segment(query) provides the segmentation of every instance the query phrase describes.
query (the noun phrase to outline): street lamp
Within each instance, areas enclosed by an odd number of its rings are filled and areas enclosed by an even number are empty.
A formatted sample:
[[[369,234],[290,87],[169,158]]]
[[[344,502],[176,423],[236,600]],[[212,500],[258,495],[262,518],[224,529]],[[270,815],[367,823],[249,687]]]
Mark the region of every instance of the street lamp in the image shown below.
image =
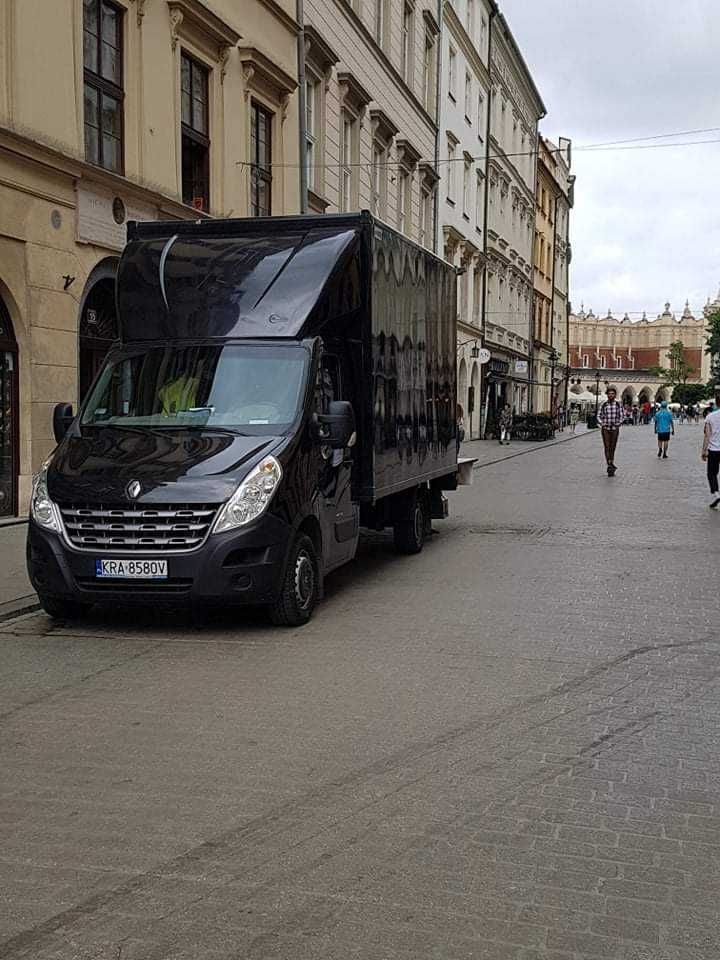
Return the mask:
[[[598,413],[599,405],[599,385],[601,377],[600,369],[596,369],[595,372],[596,389],[595,394],[596,394],[595,415],[595,421],[597,422]]]

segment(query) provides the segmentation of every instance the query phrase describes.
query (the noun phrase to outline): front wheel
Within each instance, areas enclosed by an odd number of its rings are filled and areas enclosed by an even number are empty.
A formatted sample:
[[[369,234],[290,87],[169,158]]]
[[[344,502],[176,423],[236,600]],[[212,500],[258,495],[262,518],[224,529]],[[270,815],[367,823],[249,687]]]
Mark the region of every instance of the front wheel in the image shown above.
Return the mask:
[[[424,502],[420,496],[415,495],[403,505],[402,512],[396,517],[393,526],[395,550],[403,554],[415,554],[420,552],[423,548],[427,526]]]
[[[68,598],[39,594],[38,598],[40,605],[44,612],[54,619],[68,621],[77,620],[84,616],[90,609],[90,605]]]
[[[301,535],[294,543],[291,549],[285,574],[278,599],[269,609],[269,617],[274,624],[282,626],[300,626],[308,622],[317,603],[319,592],[319,564],[316,550],[312,541],[307,535]]]

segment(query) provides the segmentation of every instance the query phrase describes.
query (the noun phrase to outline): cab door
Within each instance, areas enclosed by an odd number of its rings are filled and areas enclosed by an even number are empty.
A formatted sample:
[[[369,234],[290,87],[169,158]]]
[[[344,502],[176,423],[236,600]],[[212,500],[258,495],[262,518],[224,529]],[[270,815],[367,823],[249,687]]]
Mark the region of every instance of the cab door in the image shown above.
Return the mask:
[[[329,445],[321,441],[316,447],[318,501],[319,517],[323,538],[324,571],[327,572],[354,558],[359,535],[359,506],[352,503],[351,492],[352,468],[352,449],[334,450]],[[324,353],[319,364],[316,388],[315,407],[317,415],[327,414],[331,401],[349,399],[344,396],[340,364],[337,357],[328,353]]]

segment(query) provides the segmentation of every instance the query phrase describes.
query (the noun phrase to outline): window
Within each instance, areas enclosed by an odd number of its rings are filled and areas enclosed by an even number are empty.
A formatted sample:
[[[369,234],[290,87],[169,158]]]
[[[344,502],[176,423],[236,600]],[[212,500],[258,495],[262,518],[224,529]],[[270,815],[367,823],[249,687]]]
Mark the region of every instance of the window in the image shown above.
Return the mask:
[[[486,51],[487,39],[487,30],[488,26],[486,17],[482,15],[481,19],[480,40],[480,45],[479,47],[481,55],[483,57]]]
[[[426,31],[425,35],[423,65],[423,101],[426,109],[430,114],[434,113],[436,88],[435,71],[436,67],[435,48],[435,41],[432,35]]]
[[[353,201],[353,163],[355,132],[355,118],[346,111],[342,111],[340,157],[341,162],[340,181],[340,200],[339,207],[342,212],[347,212],[352,209]]]
[[[414,25],[413,8],[412,4],[405,2],[403,8],[402,34],[401,41],[401,73],[403,78],[408,85],[412,86],[412,57],[414,33]]]
[[[272,123],[273,115],[253,101],[252,107],[251,132],[251,174],[252,196],[251,204],[253,216],[270,216],[272,211]]]
[[[466,31],[470,39],[474,41],[475,23],[475,9],[474,0],[467,0],[466,9]]]
[[[477,229],[482,230],[484,217],[483,190],[483,178],[482,173],[478,171],[476,179],[475,215],[476,225]]]
[[[420,218],[418,234],[419,243],[425,246],[432,247],[433,208],[432,204],[433,202],[432,193],[423,187],[421,195],[420,212]]]
[[[454,101],[456,98],[456,63],[457,59],[456,52],[452,46],[449,47],[448,66],[448,87],[449,95]]]
[[[477,134],[479,139],[483,140],[485,132],[484,100],[482,93],[479,93],[477,103]]]
[[[400,168],[398,180],[397,221],[398,230],[406,234],[410,234],[410,195],[411,179],[409,171],[404,168]]]
[[[469,219],[470,203],[471,176],[472,170],[472,161],[466,157],[464,161],[463,178],[463,215]]]
[[[89,162],[118,173],[123,172],[123,98],[122,10],[106,0],[84,0],[83,24],[84,80],[84,131],[85,157]]]
[[[465,78],[465,96],[464,100],[465,118],[468,123],[471,123],[472,103],[472,79],[470,73],[466,71]]]
[[[617,356],[616,361],[616,368],[618,369],[622,369],[622,358]]]
[[[373,144],[372,181],[371,185],[372,193],[372,212],[383,219],[386,213],[387,179],[386,147],[376,139]]]
[[[386,41],[387,15],[387,0],[376,0],[375,9],[375,39],[380,46],[384,46]]]
[[[184,52],[181,56],[181,128],[182,150],[182,194],[183,202],[207,213],[209,209],[209,153],[210,141],[208,135],[208,70]]]
[[[456,165],[455,161],[456,157],[456,145],[454,140],[448,138],[447,145],[447,158],[448,162],[447,181],[447,199],[454,204],[456,189],[456,179],[455,169]]]
[[[481,310],[482,283],[482,266],[476,265],[473,272],[473,316],[476,321],[479,319]]]
[[[583,369],[584,368],[588,368],[589,366],[589,356],[587,355],[583,355],[582,362]]]
[[[320,161],[320,151],[318,146],[320,137],[321,104],[320,81],[314,74],[308,72],[306,78],[306,147],[307,181],[308,187],[315,192],[319,192],[319,172],[317,168]]]
[[[544,187],[541,188],[541,210],[544,215],[546,212],[546,192]]]

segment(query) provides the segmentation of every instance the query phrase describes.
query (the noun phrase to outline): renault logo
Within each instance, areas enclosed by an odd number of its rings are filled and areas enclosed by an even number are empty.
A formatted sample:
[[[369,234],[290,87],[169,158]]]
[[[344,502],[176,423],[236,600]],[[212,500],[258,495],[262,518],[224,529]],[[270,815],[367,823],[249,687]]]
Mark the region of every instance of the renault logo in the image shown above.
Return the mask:
[[[140,482],[136,480],[132,480],[127,484],[126,489],[126,493],[129,499],[136,499],[139,495],[141,491],[141,486]]]

